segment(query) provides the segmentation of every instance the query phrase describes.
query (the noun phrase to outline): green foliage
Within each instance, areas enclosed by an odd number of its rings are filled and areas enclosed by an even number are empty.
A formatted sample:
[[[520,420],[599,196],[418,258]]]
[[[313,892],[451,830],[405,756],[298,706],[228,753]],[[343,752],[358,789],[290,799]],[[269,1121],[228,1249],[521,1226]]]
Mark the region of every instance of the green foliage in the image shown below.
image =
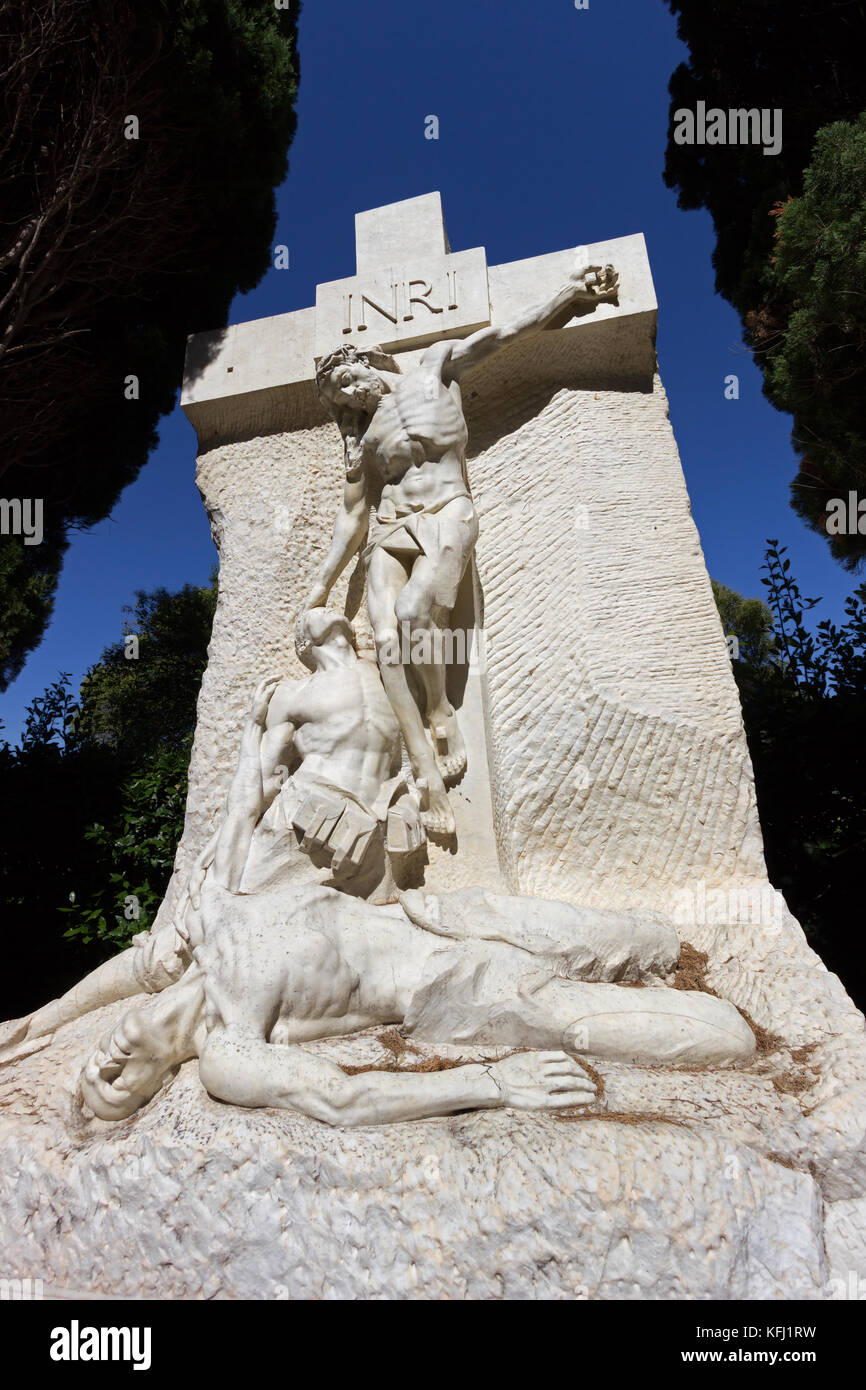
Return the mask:
[[[763,666],[775,657],[776,646],[773,630],[773,615],[764,603],[757,599],[747,599],[728,587],[713,580],[712,587],[715,600],[726,635],[736,635],[739,651],[739,659],[747,662],[752,666]]]
[[[136,766],[150,753],[165,746],[187,745],[195,724],[195,706],[216,604],[216,583],[214,575],[209,586],[199,588],[188,585],[174,594],[162,588],[150,593],[137,592],[134,608],[128,610],[125,632],[137,639],[137,657],[130,654],[134,647],[123,638],[105,649],[99,663],[88,672],[81,685],[80,729],[83,738],[114,748],[121,763]]]
[[[670,79],[671,113],[703,101],[707,108],[781,110],[783,142],[780,154],[767,157],[759,145],[678,145],[670,134],[663,177],[683,208],[707,208],[713,219],[717,241],[713,259],[717,290],[738,310],[773,404],[794,415],[793,443],[803,460],[792,490],[796,512],[826,536],[826,500],[864,486],[865,443],[861,401],[863,393],[863,226],[864,178],[861,112],[866,111],[866,69],[861,58],[866,42],[866,3],[815,5],[814,0],[667,0],[690,55]],[[866,553],[866,536],[827,538],[836,557],[853,568]]]
[[[21,748],[24,753],[49,755],[55,752],[66,754],[78,746],[77,728],[79,708],[70,690],[71,676],[62,672],[57,681],[48,686],[42,696],[34,698],[27,710]]]
[[[862,55],[866,33],[866,5],[859,3],[816,6],[815,0],[666,0],[677,19],[677,34],[689,51],[688,60],[677,67],[670,80],[671,112],[704,101],[707,107],[783,110],[783,146],[778,156],[765,156],[759,145],[692,146],[675,144],[671,135],[666,152],[665,183],[676,190],[682,208],[707,208],[714,220],[717,242],[713,259],[719,292],[744,314],[760,304],[763,275],[773,248],[774,221],[769,215],[774,205],[802,192],[803,172],[810,161],[817,131],[832,121],[855,119],[866,106],[866,84]]]
[[[866,841],[866,666],[866,584],[860,586],[846,602],[846,619],[839,627],[825,618],[810,631],[803,618],[820,600],[805,598],[791,575],[785,548],[769,541],[763,579],[773,619],[773,644],[756,650],[740,643],[741,660],[734,666],[756,781],[756,789],[770,879],[782,892],[812,942],[861,1006],[866,1002],[866,970],[854,929],[862,916],[864,852]],[[723,622],[737,609],[720,603]]]
[[[38,645],[53,607],[55,590],[65,542],[56,541],[38,546],[25,546],[23,538],[12,534],[0,537],[0,691],[21,672],[27,654]]]
[[[805,172],[803,194],[787,203],[778,219],[778,241],[766,276],[767,299],[786,307],[787,322],[783,333],[761,334],[757,322],[752,336],[763,349],[762,359],[767,393],[774,404],[794,415],[794,442],[802,461],[793,488],[793,507],[816,529],[826,535],[827,503],[853,489],[866,497],[866,443],[863,402],[866,391],[866,113],[854,123],[837,122],[818,133],[813,161]],[[866,556],[866,536],[843,534],[829,537],[832,552],[850,569]]]
[[[205,664],[217,589],[215,579],[209,587],[137,594],[132,616],[139,639],[138,660],[125,660],[123,640],[109,647],[83,680],[81,698],[76,701],[65,673],[31,704],[19,747],[0,746],[0,904],[5,930],[6,970],[0,980],[0,1015],[18,1015],[66,989],[152,923],[167,886],[183,825],[189,760],[198,691]]]
[[[86,944],[102,942],[122,950],[135,934],[152,926],[171,874],[176,849],[183,829],[191,735],[174,747],[166,747],[150,755],[139,769],[121,785],[119,809],[110,826],[97,823],[88,827],[84,834],[95,862],[107,870],[102,877],[90,873],[90,890],[74,894],[72,903],[61,908],[71,922],[66,934],[71,939],[79,938]]]
[[[275,226],[274,189],[284,180],[294,130],[299,67],[296,48],[299,0],[280,10],[269,0],[72,0],[34,5],[32,0],[0,0],[0,29],[10,52],[3,71],[8,133],[0,159],[0,416],[2,496],[44,499],[45,535],[40,546],[22,547],[16,537],[0,537],[0,690],[8,685],[45,630],[70,530],[103,520],[155,447],[157,421],[175,404],[189,331],[225,325],[233,295],[254,288],[269,266]],[[140,118],[140,139],[122,138],[126,113]],[[124,398],[126,376],[139,377],[140,399]]]

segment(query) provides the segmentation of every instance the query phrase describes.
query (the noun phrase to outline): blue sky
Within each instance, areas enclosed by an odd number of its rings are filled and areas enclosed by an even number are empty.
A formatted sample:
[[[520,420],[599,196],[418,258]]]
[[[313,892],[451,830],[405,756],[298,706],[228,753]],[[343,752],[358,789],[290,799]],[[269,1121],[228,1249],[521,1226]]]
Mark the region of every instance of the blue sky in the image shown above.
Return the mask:
[[[788,485],[794,473],[789,420],[764,401],[758,372],[742,349],[738,318],[713,290],[711,222],[704,213],[681,212],[662,180],[668,114],[667,79],[685,54],[663,0],[590,0],[589,10],[575,10],[574,0],[440,0],[436,5],[410,0],[309,0],[301,19],[299,123],[287,179],[279,192],[276,242],[290,247],[290,270],[271,270],[256,290],[233,301],[231,322],[282,313],[314,303],[316,284],[354,273],[354,212],[439,189],[453,250],[483,245],[492,264],[642,231],[646,237],[659,303],[659,359],[693,508],[711,575],[748,595],[760,595],[759,568],[768,535],[785,542],[805,594],[824,598],[814,617],[838,617],[856,581],[833,561],[822,538],[806,529],[789,507]],[[163,423],[158,450],[106,522],[72,539],[47,636],[0,703],[8,737],[17,737],[26,704],[64,669],[77,681],[122,630],[123,610],[138,590],[205,582],[216,557],[194,479],[195,435],[178,407]],[[731,372],[740,377],[740,400],[724,400],[724,378]],[[425,116],[439,116],[440,140],[424,139]],[[215,326],[190,323],[191,332]]]

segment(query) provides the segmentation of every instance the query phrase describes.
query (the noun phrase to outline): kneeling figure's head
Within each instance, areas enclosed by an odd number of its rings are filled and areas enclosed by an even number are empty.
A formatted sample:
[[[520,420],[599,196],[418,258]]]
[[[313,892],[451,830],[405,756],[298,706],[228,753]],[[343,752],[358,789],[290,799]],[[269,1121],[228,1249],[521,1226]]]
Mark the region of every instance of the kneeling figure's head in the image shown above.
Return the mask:
[[[297,621],[295,636],[295,646],[298,657],[309,670],[314,671],[325,663],[324,652],[349,660],[355,653],[355,641],[353,628],[348,618],[338,609],[331,607],[318,607],[303,611]]]

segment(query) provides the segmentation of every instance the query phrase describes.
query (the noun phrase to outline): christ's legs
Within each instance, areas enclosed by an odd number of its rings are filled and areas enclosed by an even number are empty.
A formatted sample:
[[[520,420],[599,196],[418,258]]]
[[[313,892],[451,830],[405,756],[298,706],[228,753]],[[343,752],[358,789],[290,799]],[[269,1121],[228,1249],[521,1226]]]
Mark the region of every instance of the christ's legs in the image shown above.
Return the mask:
[[[396,615],[401,625],[408,624],[413,641],[410,649],[414,666],[425,688],[427,722],[431,732],[438,768],[444,778],[458,778],[466,768],[466,754],[455,711],[446,696],[446,661],[443,636],[456,600],[459,587],[478,535],[478,525],[471,500],[463,496],[452,499],[436,516],[421,517],[417,523],[422,552],[413,564],[411,576],[396,602]],[[416,634],[418,639],[418,657],[415,652]]]
[[[415,562],[410,579],[396,600],[396,614],[401,630],[407,624],[411,638],[410,649],[414,667],[423,683],[426,699],[426,719],[431,732],[437,766],[443,778],[458,778],[466,768],[466,754],[455,711],[446,696],[446,668],[443,638],[443,627],[450,613],[436,601],[437,565],[435,558],[422,555]]]
[[[400,622],[398,604],[407,586],[406,568],[400,560],[377,546],[370,558],[368,573],[368,609],[375,639],[382,682],[403,734],[416,782],[422,797],[421,812],[425,826],[434,833],[451,834],[454,830],[454,820],[445,785],[426,735],[420,712],[409,686],[402,658]]]

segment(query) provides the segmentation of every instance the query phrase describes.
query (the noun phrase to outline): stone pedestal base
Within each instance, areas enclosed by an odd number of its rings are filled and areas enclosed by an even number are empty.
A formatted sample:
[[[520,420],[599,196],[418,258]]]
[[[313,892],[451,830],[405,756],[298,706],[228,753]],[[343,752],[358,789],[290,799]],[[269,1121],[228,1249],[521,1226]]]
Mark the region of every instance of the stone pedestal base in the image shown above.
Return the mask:
[[[815,1076],[784,1047],[762,1056],[746,1071],[679,1072],[599,1065],[605,1092],[591,1115],[488,1111],[378,1128],[336,1131],[289,1111],[243,1111],[210,1100],[192,1063],[134,1120],[114,1125],[86,1118],[74,1094],[81,1061],[126,1006],[120,1003],[67,1027],[50,1046],[3,1068],[0,1245],[8,1277],[43,1279],[45,1297],[325,1299],[812,1299],[849,1296],[852,1269],[864,1275],[863,1198],[824,1203],[821,1183],[807,1170],[817,1145],[802,1100]],[[392,1060],[377,1032],[319,1046],[344,1063],[383,1065]],[[418,1065],[433,1049],[399,1063]]]

